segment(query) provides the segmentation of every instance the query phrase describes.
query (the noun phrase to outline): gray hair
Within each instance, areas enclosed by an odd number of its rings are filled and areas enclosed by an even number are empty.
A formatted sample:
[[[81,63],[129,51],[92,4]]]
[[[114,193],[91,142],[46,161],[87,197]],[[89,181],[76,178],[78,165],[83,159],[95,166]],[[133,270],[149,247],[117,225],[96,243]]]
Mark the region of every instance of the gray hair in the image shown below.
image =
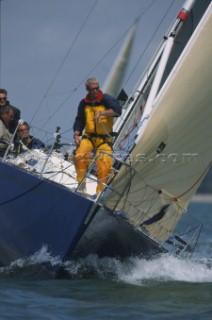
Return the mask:
[[[88,88],[90,84],[98,84],[99,86],[99,81],[95,78],[91,78],[87,79],[87,81],[85,83],[86,88]]]

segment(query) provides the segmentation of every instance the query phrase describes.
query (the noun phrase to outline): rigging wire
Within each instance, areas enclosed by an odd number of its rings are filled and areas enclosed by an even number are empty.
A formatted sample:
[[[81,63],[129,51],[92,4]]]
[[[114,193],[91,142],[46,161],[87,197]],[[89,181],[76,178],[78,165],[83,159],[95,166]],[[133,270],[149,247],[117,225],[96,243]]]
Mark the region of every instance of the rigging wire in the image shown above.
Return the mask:
[[[135,65],[125,82],[125,86],[126,85],[132,76],[135,71],[137,67],[144,55],[151,43],[156,34],[159,29],[159,28],[165,19],[169,11],[173,5],[175,1],[176,0],[173,0],[169,7],[167,9],[163,17],[156,28],[155,29],[155,30],[152,36],[144,49]],[[146,11],[150,8],[154,1],[153,1],[150,5],[146,10]]]
[[[13,202],[18,199],[27,195],[32,192],[32,191],[36,189],[44,183],[44,180],[39,181],[37,184],[36,184],[27,190],[23,192],[22,192],[16,196],[1,203],[0,202],[0,206],[2,206],[11,202]]]
[[[145,8],[145,10],[141,12],[135,20],[124,32],[120,37],[110,48],[103,56],[90,70],[78,84],[69,94],[61,103],[58,107],[57,109],[48,119],[43,125],[43,127],[47,124],[49,120],[55,116],[55,115],[62,107],[71,97],[85,81],[92,73],[102,62],[112,51],[117,45],[120,41],[121,42],[126,35],[135,23],[135,21],[139,21],[150,8],[156,1],[157,0],[153,0],[147,8]],[[39,106],[39,109],[43,101],[47,96],[49,89],[48,89],[41,102]],[[51,82],[55,81],[57,74],[56,74],[53,81]],[[83,23],[83,27],[85,24],[86,23]],[[34,116],[32,120],[33,120],[35,116]],[[99,0],[95,1],[97,2]],[[86,21],[88,20],[87,18]]]
[[[154,4],[157,0],[152,0],[152,2],[144,9],[127,29],[121,36],[111,47],[103,56],[90,70],[78,84],[71,92],[69,90],[69,93],[67,97],[61,102],[55,111],[49,116],[47,120],[43,123],[42,128],[44,128],[49,121],[51,119],[58,113],[65,104],[72,96],[85,81],[92,73],[102,62],[111,52],[117,45],[120,41],[121,42],[126,35],[135,23],[135,21],[139,21]],[[88,14],[86,18],[76,36],[73,43],[69,49],[58,69],[41,101],[31,121],[32,122],[39,110],[44,101],[47,97],[49,91],[57,77],[61,69],[72,49],[85,25],[93,10],[98,0],[96,0],[94,4]],[[166,16],[170,8],[173,4],[175,0],[173,0],[161,21],[157,27],[156,30],[147,45],[136,64],[127,80],[126,80],[125,84],[128,82],[131,77],[144,54],[150,44],[156,33],[159,27],[162,23]]]
[[[66,60],[68,57],[76,42],[86,23],[95,7],[98,1],[99,0],[95,0],[95,1],[87,15],[73,41],[65,56],[59,66],[57,70],[45,93],[42,98],[40,103],[31,120],[31,122],[32,122],[39,110],[50,89],[55,81]]]

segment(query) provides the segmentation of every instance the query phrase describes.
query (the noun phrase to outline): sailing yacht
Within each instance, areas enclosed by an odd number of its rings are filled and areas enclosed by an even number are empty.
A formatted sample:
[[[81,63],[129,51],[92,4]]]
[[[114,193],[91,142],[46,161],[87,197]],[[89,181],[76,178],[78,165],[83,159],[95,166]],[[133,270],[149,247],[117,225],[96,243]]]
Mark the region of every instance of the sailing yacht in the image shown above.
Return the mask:
[[[165,252],[171,252],[178,255],[193,252],[201,230],[201,225],[191,227],[185,231],[177,233],[176,229],[191,200],[212,164],[212,110],[210,103],[212,96],[210,87],[211,71],[210,65],[212,56],[210,44],[208,38],[212,27],[211,8],[211,0],[187,0],[144,73],[125,102],[123,116],[115,122],[115,133],[112,173],[99,196],[94,198],[97,180],[95,172],[96,156],[92,160],[85,177],[87,182],[87,191],[85,195],[78,191],[74,163],[57,150],[60,144],[59,127],[55,133],[55,142],[48,151],[33,150],[15,157],[10,144],[0,164],[1,185],[0,202],[0,265],[7,265],[16,259],[31,256],[45,245],[53,256],[60,256],[62,261],[79,258],[92,253],[102,256],[110,256],[124,258],[136,255],[148,257]],[[110,91],[110,83],[117,77],[116,73],[111,75],[105,90]],[[61,267],[53,268],[56,274]],[[30,204],[30,214],[26,209]]]

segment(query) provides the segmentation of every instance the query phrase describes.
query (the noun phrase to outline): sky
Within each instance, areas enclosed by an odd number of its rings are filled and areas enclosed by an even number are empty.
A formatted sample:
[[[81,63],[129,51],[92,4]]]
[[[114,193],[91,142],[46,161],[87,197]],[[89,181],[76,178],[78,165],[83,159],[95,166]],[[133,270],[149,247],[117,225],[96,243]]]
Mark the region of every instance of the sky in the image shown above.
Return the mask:
[[[10,102],[21,110],[21,118],[35,126],[52,133],[57,126],[61,127],[61,135],[72,138],[73,133],[72,128],[79,102],[86,94],[84,83],[87,78],[96,77],[103,84],[131,26],[139,18],[134,44],[133,51],[124,81],[124,89],[129,95],[141,76],[149,61],[183,4],[184,0],[39,0],[0,0],[1,9],[0,32],[0,87],[7,89]]]

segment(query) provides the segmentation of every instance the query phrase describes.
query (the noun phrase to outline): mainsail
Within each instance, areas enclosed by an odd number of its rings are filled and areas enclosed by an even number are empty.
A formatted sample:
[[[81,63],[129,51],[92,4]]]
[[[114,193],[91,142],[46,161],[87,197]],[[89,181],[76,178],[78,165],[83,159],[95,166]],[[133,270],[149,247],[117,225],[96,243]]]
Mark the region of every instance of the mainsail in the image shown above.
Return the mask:
[[[102,91],[106,93],[108,93],[115,97],[118,97],[123,85],[124,78],[129,61],[130,56],[131,54],[137,27],[137,21],[135,21],[135,22],[128,32],[128,35],[122,46],[118,55],[105,81],[102,87]]]
[[[133,145],[131,151],[125,160],[127,165],[118,164],[121,168],[109,187],[113,190],[106,189],[102,200],[104,205],[111,210],[120,211],[127,217],[132,224],[148,234],[151,238],[162,243],[168,239],[203,179],[212,163],[212,110],[211,106],[212,92],[210,87],[212,54],[210,41],[207,39],[212,30],[211,4],[210,4],[177,61],[157,95],[152,112],[146,124],[145,130],[138,136],[139,130],[138,121],[131,131],[129,128],[130,135],[122,136],[115,145],[117,149],[124,151],[117,156],[122,159],[128,154],[124,148]],[[144,105],[141,97],[137,102],[137,109],[134,119],[138,118],[140,107],[142,114]],[[125,126],[132,125],[132,121],[125,124]],[[126,139],[131,142],[126,145]]]

